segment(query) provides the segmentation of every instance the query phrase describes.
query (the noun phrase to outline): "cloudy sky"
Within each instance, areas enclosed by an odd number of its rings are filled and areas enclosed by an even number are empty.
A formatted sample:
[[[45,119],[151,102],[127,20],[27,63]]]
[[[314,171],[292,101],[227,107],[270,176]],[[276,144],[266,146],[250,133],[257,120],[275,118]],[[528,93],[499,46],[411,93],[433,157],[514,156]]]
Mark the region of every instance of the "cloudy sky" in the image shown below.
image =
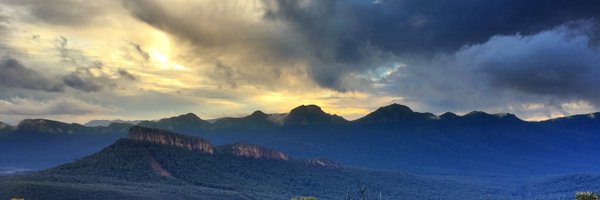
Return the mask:
[[[448,111],[463,113],[476,110],[498,113],[511,112],[525,119],[536,120],[573,114],[600,111],[600,0],[550,0],[542,1],[506,0],[438,0],[245,0],[241,1],[225,0],[116,0],[96,1],[74,0],[0,0],[0,121],[15,123],[24,118],[47,118],[72,122],[85,122],[91,119],[154,119],[192,112],[206,119],[228,116],[242,116],[257,110],[274,113],[286,112],[300,104],[318,104],[326,111],[354,119],[382,106],[392,103],[405,104],[418,111],[440,113]]]

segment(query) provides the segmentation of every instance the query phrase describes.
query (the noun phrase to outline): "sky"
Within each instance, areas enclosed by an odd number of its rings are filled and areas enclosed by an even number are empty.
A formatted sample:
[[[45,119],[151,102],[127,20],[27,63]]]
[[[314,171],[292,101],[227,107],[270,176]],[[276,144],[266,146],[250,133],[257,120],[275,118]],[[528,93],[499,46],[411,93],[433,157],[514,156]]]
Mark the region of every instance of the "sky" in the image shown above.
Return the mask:
[[[524,119],[535,120],[600,111],[600,0],[548,0],[544,1],[504,0],[254,0],[116,0],[96,1],[74,0],[0,0],[0,121],[15,123],[26,118],[42,118],[81,123],[94,119],[156,119],[192,112],[205,119],[227,116],[244,116],[256,110],[272,113],[284,113],[301,104],[317,104],[327,112],[337,114],[349,119],[356,119],[380,107],[393,103],[405,104],[416,111],[440,114],[448,111],[462,113],[478,110],[493,113],[513,113]]]

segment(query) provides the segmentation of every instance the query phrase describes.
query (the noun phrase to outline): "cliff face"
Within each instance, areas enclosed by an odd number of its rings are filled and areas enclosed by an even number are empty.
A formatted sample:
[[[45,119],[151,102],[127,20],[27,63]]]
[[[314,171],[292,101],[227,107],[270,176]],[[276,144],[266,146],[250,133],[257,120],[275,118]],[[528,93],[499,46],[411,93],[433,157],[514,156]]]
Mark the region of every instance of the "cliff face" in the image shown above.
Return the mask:
[[[251,144],[242,143],[238,143],[230,146],[226,151],[235,155],[239,156],[256,158],[257,159],[266,159],[285,160],[289,160],[289,157],[285,154],[281,152],[269,149],[255,145]]]
[[[179,147],[184,148],[191,150],[199,150],[210,154],[214,153],[214,149],[212,145],[207,141],[199,138],[182,135],[163,130],[150,128],[146,128],[138,126],[134,126],[129,130],[128,139],[139,141],[149,142]]]

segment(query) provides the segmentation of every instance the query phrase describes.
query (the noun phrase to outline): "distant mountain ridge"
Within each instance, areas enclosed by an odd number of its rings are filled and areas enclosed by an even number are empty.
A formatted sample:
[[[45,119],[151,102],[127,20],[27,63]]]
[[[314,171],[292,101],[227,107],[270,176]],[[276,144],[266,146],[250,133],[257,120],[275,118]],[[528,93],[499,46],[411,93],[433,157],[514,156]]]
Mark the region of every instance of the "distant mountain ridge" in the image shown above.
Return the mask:
[[[85,125],[83,126],[93,127],[108,126],[113,123],[130,124],[136,125],[143,120],[123,120],[117,119],[115,120],[92,120],[82,125]]]
[[[267,114],[261,111],[256,111],[251,114],[247,116],[238,118],[228,117],[217,119],[210,127],[210,129],[233,129],[254,130],[268,128],[272,128],[276,127],[281,126],[283,122],[278,119],[276,114]]]
[[[90,134],[110,134],[118,132],[124,134],[131,125],[126,123],[112,123],[105,127],[88,127],[80,124],[74,123],[65,123],[58,121],[43,119],[25,119],[20,122],[16,127],[10,128],[14,134],[40,134],[63,135]]]
[[[499,113],[491,114],[481,111],[473,111],[463,115],[459,115],[449,112],[439,115],[427,113],[416,112],[406,106],[394,103],[387,106],[383,106],[368,114],[355,120],[347,120],[340,116],[324,112],[318,105],[302,105],[292,109],[289,113],[279,114],[268,114],[261,111],[256,111],[249,115],[244,117],[225,117],[212,120],[212,123],[206,120],[201,119],[192,113],[163,119],[156,121],[144,121],[139,125],[148,127],[171,128],[178,127],[168,123],[179,123],[188,126],[195,121],[197,128],[209,130],[230,129],[258,129],[291,126],[312,126],[335,125],[372,124],[402,123],[407,122],[430,121],[461,120],[467,122],[484,122],[505,121],[518,122],[537,123],[538,122],[524,121],[514,114],[508,113]],[[588,116],[600,116],[600,112],[549,119],[540,123],[552,123],[558,121],[564,121],[572,118],[596,120]],[[194,121],[188,118],[193,115]]]
[[[260,129],[287,126],[313,126],[328,125],[393,123],[436,120],[456,120],[456,119],[484,121],[504,120],[529,122],[522,120],[513,114],[507,113],[490,114],[480,111],[473,111],[461,116],[450,112],[445,113],[439,116],[431,113],[426,113],[416,112],[404,105],[394,103],[387,106],[383,106],[368,114],[355,120],[347,120],[340,116],[333,114],[326,113],[318,105],[302,105],[292,109],[289,113],[277,114],[268,114],[261,111],[256,111],[249,115],[244,117],[226,117],[215,119],[211,122],[202,119],[193,113],[189,113],[153,121],[149,120],[123,121],[125,120],[93,120],[83,125],[75,123],[65,123],[57,121],[44,119],[26,119],[20,122],[16,127],[0,122],[0,131],[5,130],[25,132],[29,131],[33,132],[50,133],[64,133],[75,132],[86,127],[95,127],[110,126],[110,124],[122,124],[139,125],[144,127],[161,128],[170,130],[177,129],[201,129],[212,130],[236,128],[239,129]],[[596,113],[584,114],[548,119],[538,123],[568,123],[578,121],[592,122],[598,120],[599,112]]]
[[[379,108],[360,119],[349,121],[339,116],[326,113],[317,105],[303,105],[283,114],[268,114],[258,110],[245,117],[229,117],[210,122],[191,113],[153,121],[141,121],[138,126],[162,129],[208,139],[216,145],[229,144],[241,142],[255,144],[273,149],[283,150],[293,157],[306,158],[320,157],[334,160],[341,164],[381,169],[399,169],[423,173],[443,172],[450,173],[478,172],[478,170],[490,170],[480,173],[507,173],[511,171],[550,173],[566,173],[580,170],[593,171],[595,164],[586,160],[600,160],[595,150],[600,142],[600,121],[597,113],[560,118],[538,122],[523,121],[513,114],[492,114],[476,111],[461,116],[453,113],[438,115],[416,112],[404,105],[393,104]],[[42,119],[23,120],[17,127],[6,128],[0,139],[0,151],[14,153],[0,154],[0,167],[13,167],[38,169],[53,166],[94,152],[118,139],[127,137],[127,132],[133,124],[113,123],[105,127],[90,127]]]

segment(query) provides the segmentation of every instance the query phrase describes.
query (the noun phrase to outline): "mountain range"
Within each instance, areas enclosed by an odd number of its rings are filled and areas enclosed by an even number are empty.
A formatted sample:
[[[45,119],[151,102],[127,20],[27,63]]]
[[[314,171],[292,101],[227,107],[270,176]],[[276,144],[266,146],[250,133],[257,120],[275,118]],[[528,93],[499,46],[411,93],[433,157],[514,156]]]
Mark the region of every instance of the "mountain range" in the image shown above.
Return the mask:
[[[98,152],[69,163],[30,174],[0,177],[0,199],[22,198],[29,199],[224,199],[289,199],[296,196],[313,196],[319,199],[479,199],[529,199],[541,197],[549,197],[543,199],[562,199],[572,197],[576,191],[595,189],[598,184],[598,177],[582,175],[562,177],[523,184],[511,189],[452,181],[400,172],[375,171],[342,166],[332,161],[317,159],[297,159],[279,151],[247,143],[239,143],[224,145],[215,145],[204,139],[157,129],[134,126],[129,129],[128,136],[117,141]],[[589,183],[572,185],[572,188],[560,188],[557,184],[575,181],[585,178]]]
[[[218,145],[237,143],[251,143],[280,150],[295,158],[327,158],[343,165],[369,169],[400,170],[412,173],[450,177],[486,177],[493,181],[504,180],[507,184],[526,178],[588,172],[593,173],[600,172],[600,156],[597,152],[597,147],[600,142],[600,121],[596,118],[600,113],[585,114],[536,122],[524,121],[511,114],[491,114],[476,111],[461,116],[451,113],[439,115],[416,112],[403,105],[394,104],[382,107],[359,119],[350,121],[336,115],[326,113],[320,107],[313,105],[300,106],[284,114],[269,114],[257,111],[245,117],[228,117],[215,120],[204,120],[192,113],[153,121],[140,121],[138,126],[162,129],[207,139]],[[97,151],[117,140],[126,137],[128,129],[134,125],[125,123],[113,123],[107,126],[91,127],[42,119],[23,120],[17,127],[4,126],[0,132],[0,150],[10,153],[0,155],[0,168],[43,169],[74,160]]]

